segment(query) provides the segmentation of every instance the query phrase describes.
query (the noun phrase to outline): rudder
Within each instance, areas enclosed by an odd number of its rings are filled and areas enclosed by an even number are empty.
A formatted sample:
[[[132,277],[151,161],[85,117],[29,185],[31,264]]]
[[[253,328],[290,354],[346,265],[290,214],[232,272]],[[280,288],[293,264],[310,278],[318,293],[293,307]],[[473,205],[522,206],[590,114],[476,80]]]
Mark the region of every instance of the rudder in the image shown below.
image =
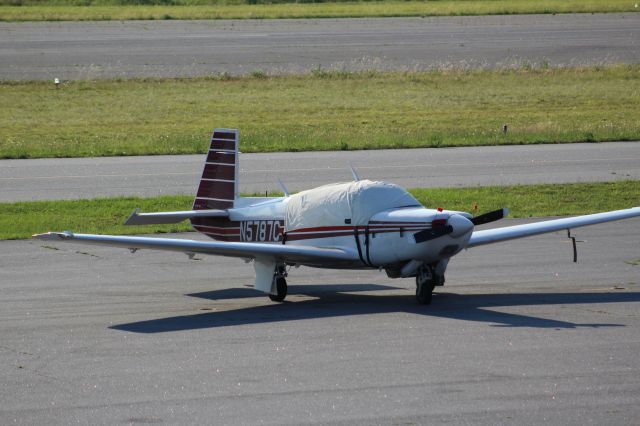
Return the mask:
[[[234,202],[238,197],[238,129],[215,129],[212,138],[194,203],[193,210],[217,209],[225,209],[234,207]]]

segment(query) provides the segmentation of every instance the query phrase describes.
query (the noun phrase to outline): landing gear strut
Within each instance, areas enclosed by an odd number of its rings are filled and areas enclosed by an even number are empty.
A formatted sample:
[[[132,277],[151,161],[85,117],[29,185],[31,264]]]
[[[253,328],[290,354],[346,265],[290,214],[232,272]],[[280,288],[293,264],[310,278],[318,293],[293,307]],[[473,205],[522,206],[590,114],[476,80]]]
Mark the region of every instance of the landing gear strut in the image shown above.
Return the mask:
[[[272,289],[275,289],[276,294],[269,294],[270,299],[275,302],[282,302],[286,298],[287,292],[286,272],[285,265],[278,265],[275,270],[272,285]]]
[[[440,286],[444,284],[444,276],[436,275],[433,267],[429,265],[425,265],[419,269],[416,279],[416,298],[419,304],[426,305],[431,304],[433,291],[435,286]]]

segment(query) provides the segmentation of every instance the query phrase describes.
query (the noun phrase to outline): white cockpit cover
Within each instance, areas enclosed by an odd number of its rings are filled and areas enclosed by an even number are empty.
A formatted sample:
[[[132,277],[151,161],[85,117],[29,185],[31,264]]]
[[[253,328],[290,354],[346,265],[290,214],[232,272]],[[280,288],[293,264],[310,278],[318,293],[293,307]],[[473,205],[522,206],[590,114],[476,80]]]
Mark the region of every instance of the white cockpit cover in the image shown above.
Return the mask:
[[[404,189],[396,185],[384,182],[364,180],[331,184],[298,193],[291,196],[287,204],[285,214],[285,225],[286,231],[317,227],[355,225],[366,225],[371,217],[377,213],[386,210],[396,208],[422,206],[419,202]]]

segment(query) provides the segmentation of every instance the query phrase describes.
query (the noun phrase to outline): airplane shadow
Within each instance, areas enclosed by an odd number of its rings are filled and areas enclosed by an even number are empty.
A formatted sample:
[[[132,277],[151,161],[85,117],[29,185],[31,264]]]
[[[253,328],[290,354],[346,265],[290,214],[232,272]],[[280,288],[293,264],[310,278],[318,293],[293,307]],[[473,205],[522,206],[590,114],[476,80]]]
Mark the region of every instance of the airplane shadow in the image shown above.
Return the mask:
[[[230,310],[170,317],[116,325],[111,329],[140,333],[157,333],[300,320],[388,313],[405,313],[437,318],[445,318],[485,323],[498,327],[520,327],[570,329],[582,327],[621,327],[621,324],[598,323],[581,324],[545,318],[495,311],[490,308],[521,306],[540,306],[553,305],[640,302],[640,292],[544,293],[461,294],[443,292],[434,294],[433,303],[427,307],[416,304],[412,290],[405,295],[386,295],[354,294],[354,292],[397,288],[370,284],[342,284],[334,286],[328,285],[289,286],[290,294],[306,294],[316,298]],[[189,296],[215,300],[254,297],[264,297],[261,293],[249,288],[232,289],[190,294]]]
[[[330,286],[324,285],[288,285],[288,294],[300,294],[311,295],[318,293],[326,292],[329,286],[331,292],[341,292],[345,293],[352,292],[357,292],[399,289],[402,287],[395,287],[383,285],[369,284],[338,284]],[[197,293],[187,294],[187,296],[196,297],[205,299],[216,300],[233,299],[259,297],[265,297],[264,293],[254,289],[252,285],[248,285],[243,288],[233,288]]]

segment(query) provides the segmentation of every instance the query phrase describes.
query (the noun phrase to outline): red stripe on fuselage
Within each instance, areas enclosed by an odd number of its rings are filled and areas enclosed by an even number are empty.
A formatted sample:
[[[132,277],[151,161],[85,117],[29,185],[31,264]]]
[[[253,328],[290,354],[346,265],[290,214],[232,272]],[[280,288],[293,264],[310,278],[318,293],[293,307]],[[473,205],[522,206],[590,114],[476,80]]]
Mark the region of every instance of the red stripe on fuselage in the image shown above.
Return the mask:
[[[213,239],[218,241],[231,242],[240,242],[239,234],[231,235],[223,235],[211,233],[203,233],[203,235],[205,235]]]
[[[401,228],[404,230],[411,228],[425,229],[431,227],[431,223],[427,222],[412,222],[405,223],[395,222],[391,223],[385,222],[376,222],[376,225],[369,225],[368,228],[372,230],[391,228],[399,230]],[[301,228],[289,231],[287,233],[313,232],[328,231],[353,231],[354,228],[361,228],[363,229],[367,227],[366,225],[352,225],[348,226],[331,226],[319,227]]]
[[[369,226],[374,225],[383,225],[404,226],[426,226],[431,225],[431,222],[385,222],[378,220],[371,220],[373,221],[369,222]]]
[[[228,227],[230,228],[223,227],[219,227],[199,225],[193,225],[193,227],[200,232],[205,233],[212,233],[224,235],[233,234],[239,235],[240,231],[240,227]]]
[[[415,232],[427,229],[431,229],[431,224],[423,222],[404,223],[400,226],[386,224],[382,225],[383,222],[378,221],[381,225],[368,226],[363,225],[357,226],[333,226],[325,227],[303,228],[286,232],[287,240],[301,240],[340,237],[354,235],[354,233],[361,235],[368,232],[371,235],[386,233]],[[407,224],[409,226],[402,226]]]
[[[230,221],[226,218],[194,218],[190,221],[196,230],[214,239],[228,241],[240,241],[241,226],[239,221]],[[367,232],[367,226],[363,225],[357,226],[335,226],[304,228],[294,230],[286,232],[286,236],[287,241],[293,241],[352,236],[356,233],[361,236]],[[392,225],[388,222],[376,221],[377,225],[368,227],[368,233],[371,235],[386,233],[415,232],[431,228],[431,223],[421,222],[402,222],[400,226]],[[258,240],[254,242],[262,242]]]

